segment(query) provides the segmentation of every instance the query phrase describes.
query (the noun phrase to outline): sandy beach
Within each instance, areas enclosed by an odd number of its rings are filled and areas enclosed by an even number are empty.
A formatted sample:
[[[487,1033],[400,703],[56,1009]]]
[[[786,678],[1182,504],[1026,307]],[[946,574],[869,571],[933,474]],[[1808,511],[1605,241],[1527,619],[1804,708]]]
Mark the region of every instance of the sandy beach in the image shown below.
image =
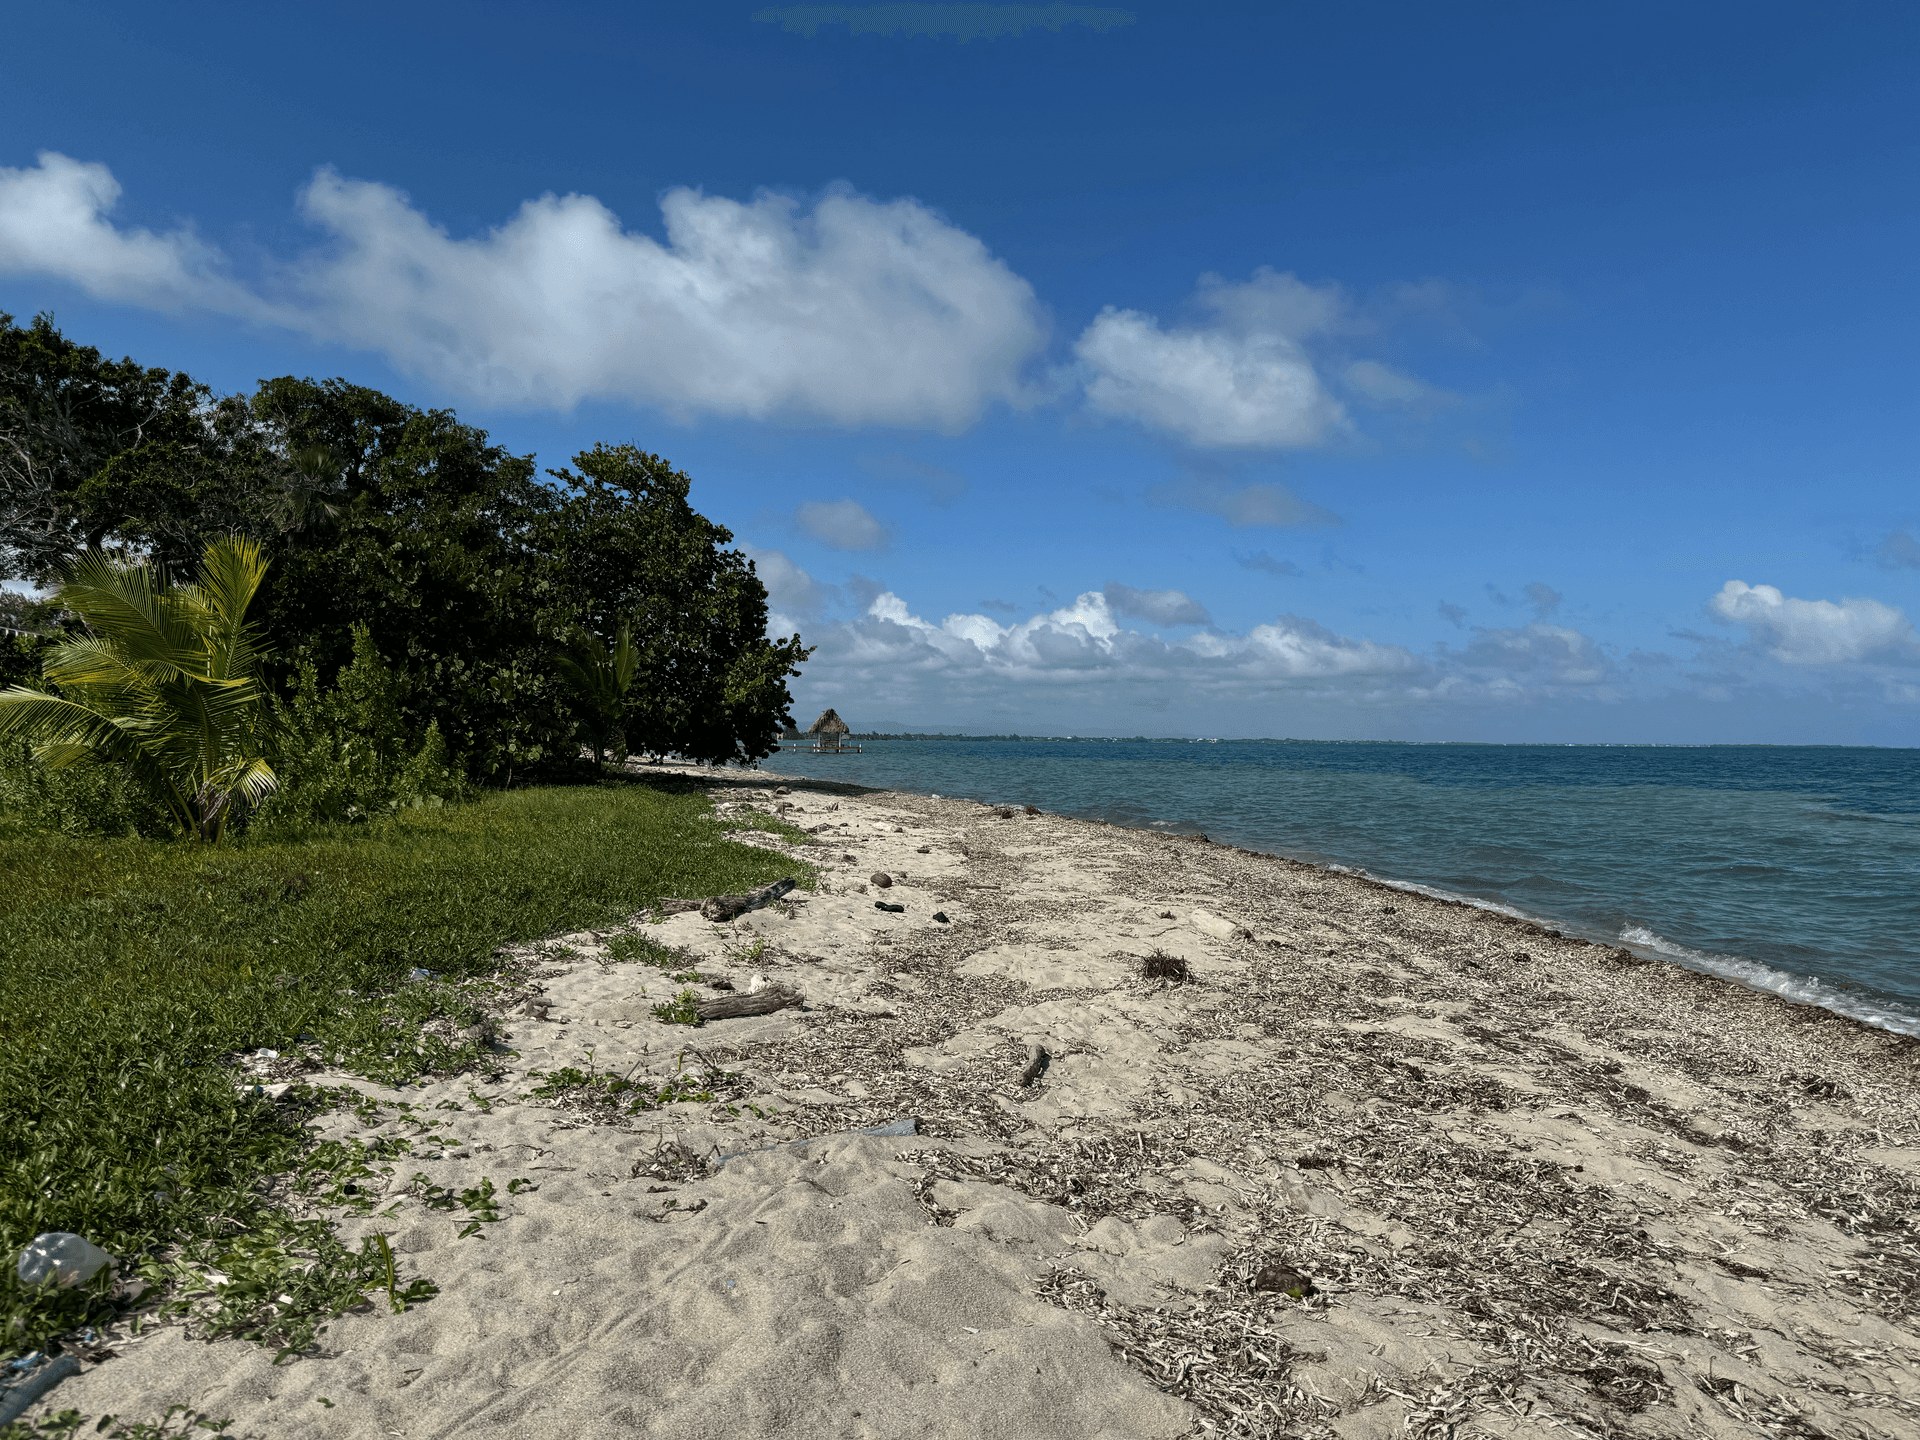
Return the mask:
[[[630,929],[686,954],[685,974],[797,989],[804,1005],[688,1028],[652,1014],[687,984],[703,1000],[729,993],[619,956],[618,931],[566,935],[510,956],[497,994],[499,1070],[395,1092],[290,1055],[263,1065],[263,1080],[356,1088],[375,1103],[322,1114],[322,1137],[376,1146],[358,1189],[376,1213],[331,1209],[350,1242],[375,1229],[440,1294],[395,1315],[384,1297],[331,1323],[314,1354],[274,1365],[273,1352],[170,1325],[112,1337],[113,1355],[62,1384],[40,1408],[150,1420],[178,1404],[271,1440],[389,1436],[591,1440],[611,1436],[1103,1440],[1192,1436],[1914,1436],[1920,1424],[1920,1041],[1506,917],[1267,855],[1036,813],[743,772],[688,771],[711,783],[721,814],[778,813],[813,834],[790,854],[820,868],[822,885],[720,925],[693,913],[635,916]],[[632,1092],[553,1081],[565,1068],[624,1078],[669,1102],[631,1113]],[[478,1224],[450,1199],[487,1181],[499,1219]]]

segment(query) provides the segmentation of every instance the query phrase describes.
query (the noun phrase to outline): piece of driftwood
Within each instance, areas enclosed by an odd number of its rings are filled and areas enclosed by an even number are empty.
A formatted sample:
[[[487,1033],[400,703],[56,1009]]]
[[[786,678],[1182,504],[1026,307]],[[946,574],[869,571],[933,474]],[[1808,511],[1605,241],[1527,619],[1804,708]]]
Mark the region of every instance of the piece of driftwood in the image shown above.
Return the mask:
[[[668,898],[659,902],[658,909],[665,916],[697,910],[707,919],[718,922],[732,919],[780,899],[797,886],[797,880],[785,878],[742,895],[723,895],[700,899]]]
[[[802,1004],[804,999],[796,987],[775,981],[754,993],[729,995],[697,1003],[695,1009],[702,1021],[770,1014],[785,1008]]]
[[[1019,1077],[1019,1084],[1023,1088],[1033,1083],[1045,1068],[1050,1057],[1045,1049],[1037,1044],[1030,1044],[1027,1048],[1027,1062]]]

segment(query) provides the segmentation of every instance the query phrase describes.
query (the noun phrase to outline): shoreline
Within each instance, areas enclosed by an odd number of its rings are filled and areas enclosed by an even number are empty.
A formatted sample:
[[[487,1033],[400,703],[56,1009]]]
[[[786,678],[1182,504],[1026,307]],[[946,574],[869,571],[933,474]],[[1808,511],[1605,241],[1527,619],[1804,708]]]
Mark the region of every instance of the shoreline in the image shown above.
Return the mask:
[[[1283,859],[1336,873],[1349,874],[1394,888],[1472,907],[1552,928],[1581,933],[1590,943],[1628,948],[1645,957],[1798,1003],[1811,1005],[1891,1033],[1920,1038],[1920,1002],[1842,984],[1739,954],[1696,950],[1636,924],[1611,937],[1582,921],[1528,909],[1516,903],[1477,896],[1424,881],[1377,874],[1361,864],[1345,864],[1315,852],[1247,849],[1243,853]],[[1129,825],[1083,813],[1059,811],[1065,817],[1148,835],[1209,838],[1209,832],[1174,821]],[[929,791],[898,790],[770,770],[761,761],[759,773],[779,776],[787,783],[849,784],[858,789],[941,798]],[[1327,742],[1265,741],[1256,743],[1416,744],[1429,742]],[[1209,840],[1212,844],[1242,850],[1230,842]],[[1218,743],[1206,741],[1179,741],[1166,743]]]
[[[502,1083],[453,1076],[403,1094],[313,1068],[307,1082],[356,1089],[385,1107],[320,1117],[328,1140],[408,1139],[412,1155],[369,1172],[392,1216],[332,1212],[349,1240],[378,1228],[442,1293],[399,1316],[375,1307],[336,1320],[319,1354],[278,1368],[257,1348],[156,1330],[53,1392],[50,1405],[142,1418],[179,1403],[272,1437],[707,1435],[1311,1436],[1468,1435],[1901,1435],[1920,1425],[1920,1042],[1825,1010],[1373,879],[1151,831],[769,773],[661,767],[701,779],[721,814],[774,813],[814,832],[801,848],[756,830],[732,835],[820,867],[820,888],[722,925],[683,913],[630,927],[743,993],[757,975],[798,988],[807,1007],[687,1029],[651,1015],[681,983],[617,958],[612,931],[561,937],[511,956],[500,1024]],[[591,1085],[551,1088],[566,1067],[700,1093],[628,1115]],[[488,1178],[501,1190],[501,1220],[467,1239],[431,1199]],[[851,1134],[913,1116],[913,1136]]]

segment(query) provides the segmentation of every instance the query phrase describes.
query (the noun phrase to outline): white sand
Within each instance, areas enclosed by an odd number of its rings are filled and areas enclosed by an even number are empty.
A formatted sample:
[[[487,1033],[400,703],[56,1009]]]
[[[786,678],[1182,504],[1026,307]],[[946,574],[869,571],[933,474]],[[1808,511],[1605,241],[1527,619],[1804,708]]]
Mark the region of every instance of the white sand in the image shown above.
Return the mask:
[[[1147,1437],[1188,1435],[1920,1435],[1919,1044],[1704,977],[1524,929],[1498,916],[1227,848],[978,806],[791,782],[796,824],[833,827],[802,853],[825,869],[825,892],[718,927],[688,913],[641,929],[745,987],[756,972],[800,987],[809,1008],[687,1029],[651,1017],[676,986],[647,966],[603,963],[606,934],[567,937],[538,972],[550,1018],[506,1021],[507,1078],[365,1091],[443,1123],[429,1132],[381,1111],[414,1152],[393,1168],[394,1218],[341,1222],[349,1240],[376,1225],[441,1294],[397,1317],[382,1302],[332,1322],[316,1355],[273,1367],[270,1351],[155,1329],[52,1393],[44,1407],[149,1419],[180,1403],[260,1437]],[[743,1077],[715,1103],[678,1103],[638,1115],[525,1099],[530,1071],[586,1066],[659,1079],[709,1063]],[[532,1180],[477,1237],[404,1186],[416,1170],[449,1188]],[[1189,962],[1187,983],[1141,980],[1140,958],[1157,951]],[[1269,1266],[1311,1279],[1305,1300],[1249,1284]],[[919,1138],[844,1137],[905,1114],[923,1117]],[[1016,1083],[1032,1042],[1051,1057],[1035,1085]],[[731,774],[719,786],[734,802],[775,782]],[[339,1112],[319,1125],[331,1138],[374,1134]],[[897,883],[859,893],[877,869]]]

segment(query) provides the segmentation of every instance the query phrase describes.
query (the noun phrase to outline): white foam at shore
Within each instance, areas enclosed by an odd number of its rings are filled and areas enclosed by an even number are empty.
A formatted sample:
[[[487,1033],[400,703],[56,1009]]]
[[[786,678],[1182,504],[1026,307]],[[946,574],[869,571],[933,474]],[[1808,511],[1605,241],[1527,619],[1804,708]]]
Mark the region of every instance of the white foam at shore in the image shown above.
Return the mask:
[[[1815,976],[1796,975],[1744,957],[1712,954],[1672,942],[1641,926],[1627,926],[1620,933],[1620,939],[1628,945],[1650,950],[1690,968],[1731,980],[1800,1003],[1812,1004],[1896,1033],[1920,1036],[1920,1015],[1897,1003],[1878,1001],[1857,992],[1834,986]]]
[[[1920,1014],[1896,1002],[1882,1001],[1824,982],[1820,977],[1796,975],[1748,958],[1700,951],[1671,941],[1642,926],[1628,926],[1619,931],[1618,940],[1632,948],[1647,950],[1688,968],[1774,994],[1797,1003],[1811,1004],[1895,1033],[1920,1036]],[[1462,903],[1513,918],[1552,927],[1561,924],[1501,903],[1411,882],[1376,876],[1362,869],[1330,865],[1327,869],[1362,876],[1389,887],[1446,901]]]

